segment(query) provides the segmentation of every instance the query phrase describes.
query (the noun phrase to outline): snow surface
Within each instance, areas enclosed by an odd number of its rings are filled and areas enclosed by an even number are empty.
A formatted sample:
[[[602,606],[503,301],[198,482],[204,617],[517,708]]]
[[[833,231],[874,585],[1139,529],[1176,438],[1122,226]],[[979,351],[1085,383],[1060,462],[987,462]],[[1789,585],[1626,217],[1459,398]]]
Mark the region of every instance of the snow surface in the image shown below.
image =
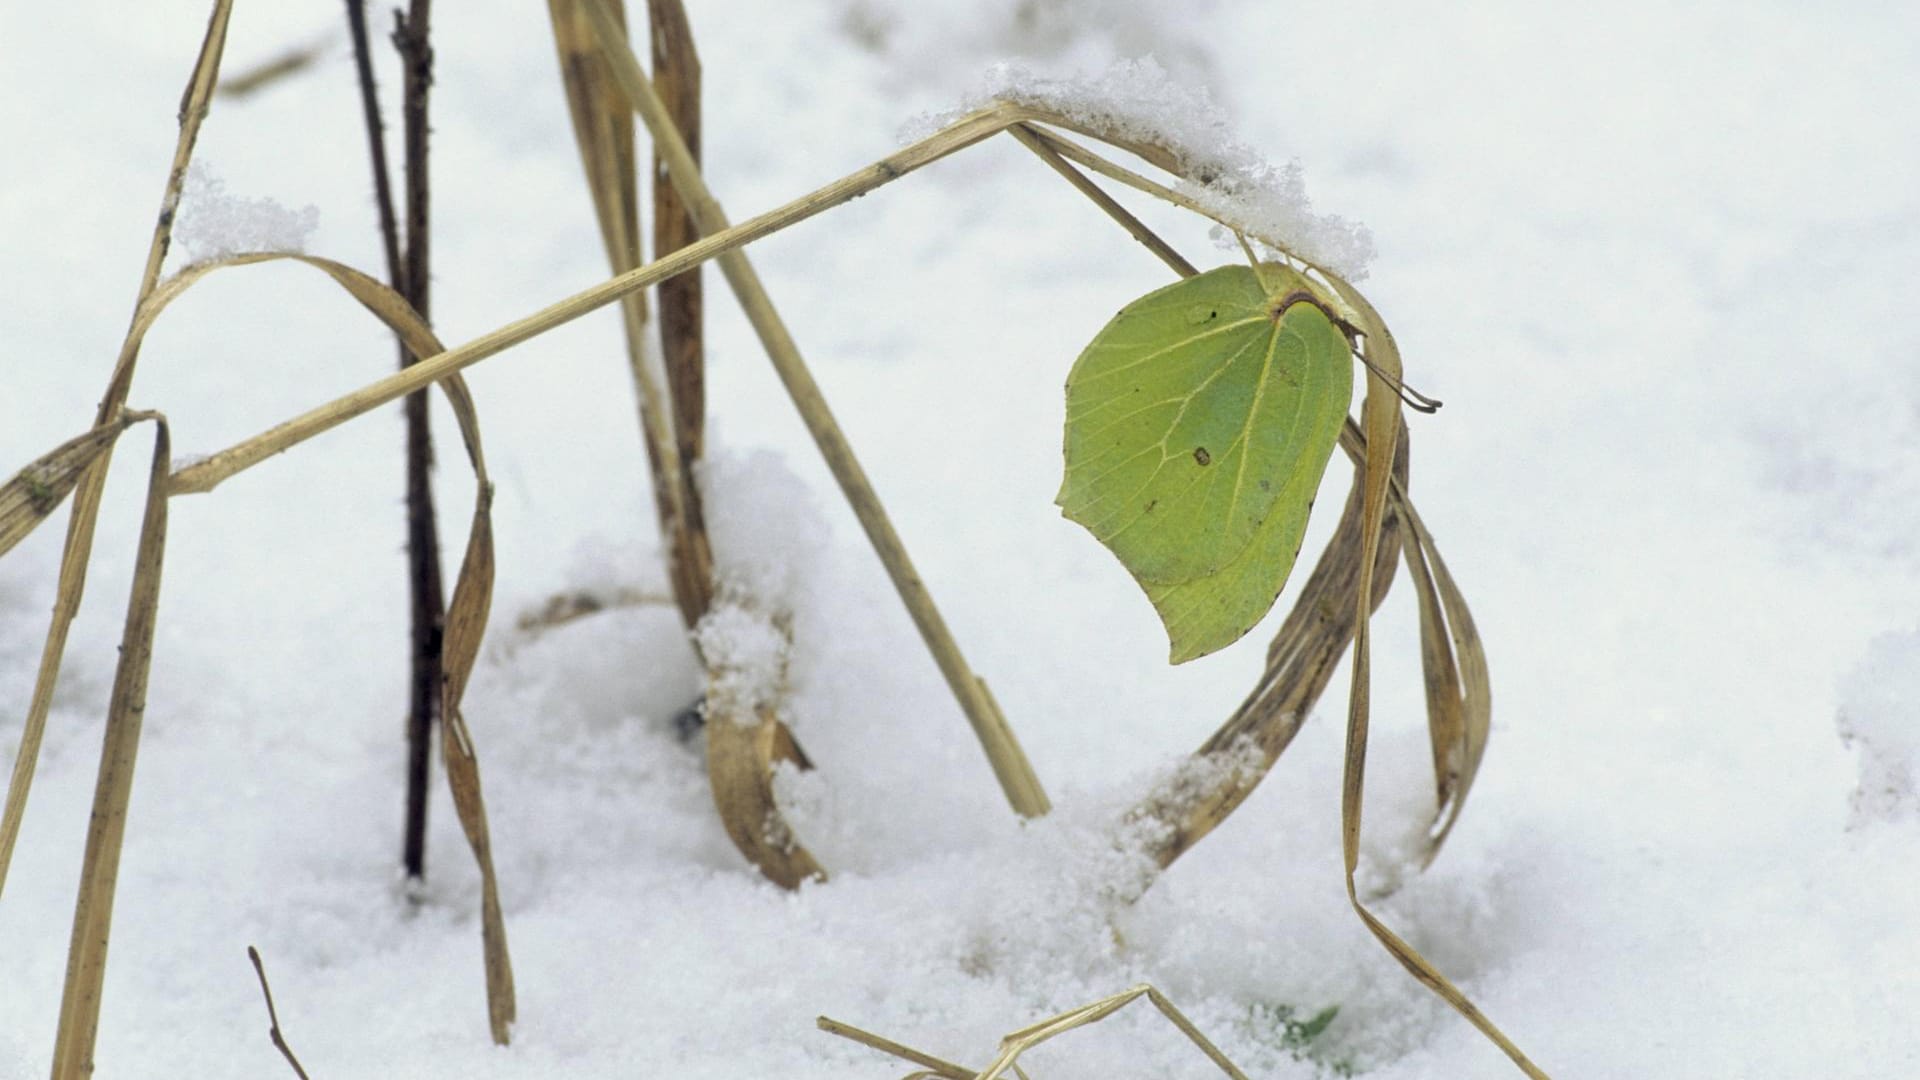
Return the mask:
[[[443,791],[432,807],[428,884],[413,900],[397,880],[405,635],[398,410],[348,425],[174,508],[159,642],[119,889],[99,1045],[100,1076],[281,1076],[244,947],[261,947],[287,1034],[314,1077],[898,1076],[906,1067],[812,1029],[822,1012],[962,1062],[984,1062],[1001,1033],[1144,980],[1157,984],[1253,1076],[1306,1077],[1341,1063],[1385,1079],[1513,1076],[1501,1055],[1404,974],[1355,921],[1340,890],[1337,807],[1343,677],[1255,797],[1129,907],[1145,870],[1113,844],[1115,819],[1231,711],[1260,668],[1261,638],[1177,670],[1126,572],[1053,509],[1065,368],[1116,307],[1165,282],[1165,269],[1011,141],[997,140],[757,245],[753,254],[959,639],[998,697],[1059,809],[1021,828],[722,285],[709,274],[717,543],[724,564],[780,585],[793,610],[790,722],[819,768],[780,778],[791,822],[834,879],[787,895],[757,879],[714,815],[699,755],[673,728],[702,681],[670,606],[626,607],[535,634],[516,621],[562,591],[665,593],[616,317],[597,314],[472,370],[498,492],[500,576],[488,651],[468,693],[521,997],[513,1047],[487,1044],[474,871]],[[1857,813],[1863,776],[1911,774],[1920,562],[1920,339],[1910,297],[1920,259],[1919,20],[1904,6],[1459,4],[773,3],[694,5],[706,79],[706,164],[722,202],[744,218],[882,156],[908,117],[953,106],[999,61],[1061,79],[1151,50],[1179,82],[1205,85],[1247,147],[1303,166],[1319,206],[1370,225],[1379,248],[1367,292],[1393,325],[1415,385],[1449,403],[1414,426],[1414,493],[1486,635],[1496,689],[1493,745],[1449,849],[1380,911],[1556,1076],[1913,1076],[1920,995],[1920,832],[1911,813]],[[87,425],[127,321],[205,5],[1,7],[2,470],[19,466]],[[436,323],[463,341],[605,276],[539,5],[478,2],[436,20]],[[46,1075],[102,717],[133,553],[144,451],[118,454],[93,569],[0,918],[0,1077]],[[386,371],[388,335],[311,270],[266,265],[208,279],[150,333],[132,404],[166,409],[182,453],[214,451]],[[307,74],[214,109],[199,150],[236,193],[323,209],[310,250],[380,266],[350,65],[337,45]],[[1412,596],[1400,585],[1379,618],[1368,845],[1383,860],[1421,816],[1425,754]],[[0,755],[16,741],[51,597],[61,529],[50,525],[0,561]],[[1218,1075],[1141,1005],[1036,1057],[1045,1078]],[[228,70],[337,29],[338,7],[241,5]],[[1204,224],[1142,203],[1139,212],[1193,258],[1208,251]],[[1298,1061],[1282,1016],[1340,1013]],[[439,496],[449,532],[468,513],[467,479],[449,466]]]

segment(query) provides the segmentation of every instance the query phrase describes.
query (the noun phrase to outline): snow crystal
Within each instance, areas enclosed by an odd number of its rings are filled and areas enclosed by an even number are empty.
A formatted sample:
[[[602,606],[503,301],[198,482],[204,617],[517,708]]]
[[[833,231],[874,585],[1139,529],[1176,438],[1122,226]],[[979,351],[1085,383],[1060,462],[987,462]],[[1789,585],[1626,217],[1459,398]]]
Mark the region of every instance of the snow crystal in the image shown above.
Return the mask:
[[[1859,781],[1852,799],[1852,819],[1855,826],[1876,820],[1893,821],[1920,819],[1920,631],[1881,635],[1871,643],[1866,657],[1845,682],[1837,724],[1843,742],[1858,751]]]
[[[319,210],[312,204],[293,210],[269,198],[255,198],[229,193],[225,182],[199,160],[190,164],[174,213],[173,243],[191,264],[247,252],[274,251],[303,251],[319,220]]]
[[[1364,226],[1337,216],[1314,213],[1298,162],[1276,166],[1233,133],[1226,115],[1204,87],[1183,85],[1172,79],[1154,58],[1147,56],[1119,62],[1092,79],[1043,77],[1020,65],[1002,63],[990,68],[982,89],[968,97],[960,110],[919,119],[907,132],[916,138],[996,100],[1049,109],[1078,126],[1114,139],[1158,144],[1173,152],[1187,176],[1177,188],[1227,225],[1353,280],[1362,279],[1375,250],[1371,234]]]

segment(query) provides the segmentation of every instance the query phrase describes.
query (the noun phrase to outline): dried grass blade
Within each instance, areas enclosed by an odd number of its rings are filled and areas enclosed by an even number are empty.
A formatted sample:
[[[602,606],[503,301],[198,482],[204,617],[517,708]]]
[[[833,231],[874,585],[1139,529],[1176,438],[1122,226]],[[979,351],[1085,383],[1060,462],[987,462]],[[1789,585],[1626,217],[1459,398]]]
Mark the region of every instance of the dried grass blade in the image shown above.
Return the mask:
[[[490,602],[494,569],[490,512],[493,488],[487,472],[475,407],[463,379],[451,374],[438,383],[452,405],[476,479],[476,502],[465,558],[448,609],[444,643],[443,704],[446,733],[442,743],[457,811],[482,875],[482,924],[491,1031],[496,1042],[505,1043],[516,1012],[512,973],[472,739],[458,707],[478,654]],[[133,359],[145,332],[173,301],[214,271],[272,261],[292,261],[322,271],[390,329],[415,356],[433,356],[446,350],[423,318],[391,287],[364,273],[333,260],[294,253],[247,253],[190,267],[161,284],[138,313],[114,381],[118,386],[131,379]]]
[[[167,478],[171,464],[170,437],[165,419],[155,414],[142,415],[156,420],[156,435],[145,508],[119,658],[112,689],[91,816],[82,864],[52,1067],[53,1080],[79,1080],[92,1074],[115,891],[146,698],[163,565],[167,520]]]
[[[1362,603],[1355,632],[1342,795],[1342,848],[1347,892],[1351,906],[1371,932],[1412,975],[1460,1012],[1530,1077],[1543,1078],[1547,1075],[1451,982],[1364,906],[1356,888],[1367,744],[1370,721],[1370,657],[1369,612]],[[1383,319],[1359,291],[1337,275],[1326,273],[1327,278],[1355,312],[1368,357],[1367,393],[1362,409],[1362,426],[1369,450],[1363,472],[1365,483],[1362,526],[1362,595],[1370,590],[1392,479],[1382,448],[1392,447],[1404,422],[1394,384],[1401,380],[1402,366],[1397,346]]]
[[[722,823],[735,845],[768,879],[791,890],[808,880],[826,880],[826,871],[799,840],[777,807],[773,787],[772,768],[779,760],[803,761],[773,706],[765,705],[737,710],[719,703],[715,679],[710,677],[706,731],[709,782]]]
[[[640,262],[638,194],[635,170],[635,141],[630,110],[596,44],[591,25],[578,0],[549,0],[549,10],[568,106],[609,261],[621,272]],[[624,4],[614,4],[614,17],[624,32],[627,23]]]
[[[54,605],[0,825],[0,893],[3,891],[72,622],[84,597],[84,584],[110,457],[111,447],[96,458],[77,484],[59,574]],[[195,142],[219,78],[233,0],[214,0],[206,31],[179,106],[178,138],[136,299],[135,322],[155,288],[171,239],[174,216]],[[96,412],[96,426],[113,423],[125,406],[131,361],[127,357],[132,341],[122,347],[122,365],[129,369],[127,378],[115,375]]]
[[[1417,535],[1405,548],[1406,563],[1418,598],[1422,668],[1435,779],[1438,812],[1444,815],[1455,789],[1459,751],[1466,726],[1460,674],[1435,583]],[[1430,862],[1438,848],[1429,840],[1422,863]]]
[[[779,809],[774,792],[773,771],[783,761],[807,770],[811,764],[779,716],[789,691],[784,657],[792,641],[791,619],[778,612],[766,620],[768,629],[780,637],[782,653],[777,672],[759,672],[707,657],[707,690],[704,698],[706,754],[710,788],[724,827],[737,849],[771,881],[791,890],[808,880],[825,880],[825,871],[797,837]]]
[[[0,555],[4,555],[46,520],[74,489],[90,466],[110,449],[119,436],[134,420],[123,413],[118,420],[97,427],[58,446],[25,467],[0,487]]]
[[[978,1076],[978,1080],[995,1080],[1009,1072],[1025,1077],[1016,1061],[1028,1050],[1067,1031],[1099,1022],[1144,996],[1218,1067],[1232,1080],[1248,1080],[1245,1074],[1201,1033],[1167,998],[1149,984],[1142,984],[1128,990],[1063,1013],[1007,1035],[1002,1041],[1000,1053]]]
[[[627,273],[642,264],[632,111],[598,45],[589,16],[578,0],[549,0],[550,17],[574,130],[610,265],[615,273]],[[635,384],[642,431],[662,534],[667,546],[669,579],[686,625],[690,628],[704,615],[712,600],[712,558],[689,462],[683,459],[680,416],[686,408],[672,391],[673,369],[667,369],[668,390],[663,390],[648,352],[646,295],[636,290],[622,298],[621,308],[630,374]],[[628,25],[624,4],[614,2],[610,15],[623,39]]]
[[[694,473],[703,453],[705,400],[702,271],[698,268],[661,282],[657,288],[662,356],[673,417],[674,435],[687,496],[688,526],[706,546],[703,515]],[[648,0],[654,83],[666,111],[697,165],[701,157],[701,67],[684,5],[678,0]],[[702,234],[687,204],[667,177],[667,166],[656,150],[653,161],[654,250],[663,256],[698,241]]]
[[[1431,579],[1423,589],[1421,603],[1423,662],[1431,651],[1440,662],[1448,665],[1453,696],[1445,699],[1450,707],[1443,723],[1437,719],[1432,700],[1435,682],[1429,675],[1430,727],[1436,772],[1436,813],[1429,827],[1425,862],[1430,863],[1456,823],[1485,752],[1490,733],[1491,703],[1490,677],[1483,643],[1463,596],[1417,514],[1410,517],[1415,543],[1407,549],[1410,569],[1418,559],[1417,576]],[[1427,642],[1429,635],[1439,640],[1430,651]]]
[[[517,1013],[516,996],[476,754],[462,708],[462,696],[478,654],[490,606],[494,574],[494,558],[490,516],[493,486],[483,480],[478,493],[469,543],[447,612],[445,668],[443,690],[443,754],[456,811],[480,869],[482,889],[482,928],[490,1029],[495,1044],[506,1045]]]
[[[491,603],[495,572],[491,509],[494,489],[486,468],[475,405],[464,381],[456,375],[440,383],[453,409],[476,480],[475,504],[467,547],[446,613],[443,646],[442,693],[443,755],[456,812],[479,867],[482,891],[482,931],[490,1032],[495,1043],[507,1046],[517,1014],[516,994],[476,752],[462,709],[466,687],[478,658]],[[363,273],[330,260],[304,256],[290,256],[326,273],[394,331],[418,357],[445,351],[424,320],[393,290]]]

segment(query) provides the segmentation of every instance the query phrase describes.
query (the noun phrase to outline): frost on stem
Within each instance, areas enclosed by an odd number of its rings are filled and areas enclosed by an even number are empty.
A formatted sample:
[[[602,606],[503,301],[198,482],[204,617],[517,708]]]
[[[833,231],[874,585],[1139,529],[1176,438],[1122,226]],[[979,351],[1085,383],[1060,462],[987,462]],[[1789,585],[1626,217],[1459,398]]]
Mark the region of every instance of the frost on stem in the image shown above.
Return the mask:
[[[1151,56],[1119,62],[1096,77],[1044,78],[1017,64],[992,66],[981,88],[968,96],[959,110],[917,120],[908,133],[918,137],[995,100],[1047,109],[1106,137],[1159,144],[1174,154],[1190,179],[1181,181],[1180,190],[1235,229],[1280,246],[1289,253],[1355,281],[1363,278],[1375,250],[1371,233],[1361,224],[1313,210],[1298,162],[1275,165],[1233,133],[1226,115],[1204,87],[1183,85],[1173,80]]]
[[[303,252],[319,221],[319,210],[312,204],[293,210],[269,198],[255,198],[229,193],[225,183],[199,160],[190,164],[175,212],[173,242],[190,264],[248,252]]]

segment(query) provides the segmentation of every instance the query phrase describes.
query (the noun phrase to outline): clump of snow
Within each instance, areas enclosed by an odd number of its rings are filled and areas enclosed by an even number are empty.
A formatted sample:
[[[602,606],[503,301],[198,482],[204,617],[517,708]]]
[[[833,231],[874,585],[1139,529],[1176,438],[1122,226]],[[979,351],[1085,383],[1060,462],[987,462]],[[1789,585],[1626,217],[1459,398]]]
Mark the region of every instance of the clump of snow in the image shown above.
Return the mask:
[[[1003,63],[991,66],[981,89],[968,96],[960,109],[919,119],[908,131],[916,138],[996,100],[1052,110],[1077,126],[1113,139],[1157,144],[1173,152],[1186,176],[1178,188],[1224,224],[1300,258],[1354,280],[1362,279],[1375,250],[1371,233],[1363,225],[1313,210],[1298,161],[1276,166],[1234,134],[1226,114],[1203,86],[1186,85],[1173,80],[1151,55],[1121,61],[1094,77],[1048,77],[1017,64]]]
[[[1858,751],[1858,786],[1852,796],[1852,823],[1857,826],[1872,821],[1909,821],[1920,819],[1920,631],[1881,635],[1871,643],[1866,657],[1846,680],[1837,725],[1843,742]]]
[[[230,193],[225,182],[203,163],[195,160],[189,167],[174,212],[173,244],[192,264],[247,252],[304,252],[307,241],[318,225],[319,210],[310,204],[294,210],[266,197],[256,198]]]
[[[716,579],[724,596],[748,598],[761,607],[790,611],[799,607],[817,575],[830,531],[804,482],[793,473],[779,453],[763,449],[744,454],[729,453],[722,447],[712,447],[698,468],[705,520],[713,551]]]
[[[783,703],[790,681],[795,611],[807,611],[829,531],[804,483],[792,473],[779,453],[763,450],[737,456],[717,447],[701,465],[700,481],[718,588],[717,601],[695,630],[695,642],[712,674],[709,707],[748,723],[758,708]]]
[[[758,707],[777,704],[783,695],[791,641],[774,617],[742,602],[724,600],[714,605],[694,630],[695,640],[711,674],[708,696],[710,710],[751,723]]]

